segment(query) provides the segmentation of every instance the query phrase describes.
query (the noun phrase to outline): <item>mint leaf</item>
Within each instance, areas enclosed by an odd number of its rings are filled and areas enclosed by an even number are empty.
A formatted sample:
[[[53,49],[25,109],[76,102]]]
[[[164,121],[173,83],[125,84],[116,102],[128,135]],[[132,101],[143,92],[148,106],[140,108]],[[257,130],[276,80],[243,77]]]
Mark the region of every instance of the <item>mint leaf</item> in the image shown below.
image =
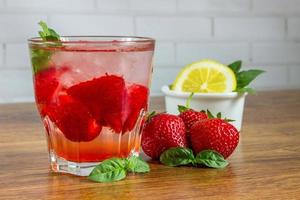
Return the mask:
[[[240,60],[236,61],[228,65],[228,66],[236,75],[238,73],[241,68],[242,64],[242,62],[243,61]]]
[[[33,72],[36,73],[45,69],[48,67],[48,64],[51,58],[52,54],[51,50],[44,49],[37,47],[35,47],[31,46],[30,55],[31,53],[31,61],[33,68]],[[61,46],[60,37],[53,29],[49,28],[45,22],[41,21],[39,23],[40,27],[41,25],[42,31],[39,31],[39,34],[41,38],[45,41],[59,41],[51,46]]]
[[[184,147],[173,147],[163,152],[160,156],[160,162],[168,166],[178,166],[183,165],[194,164],[194,156],[192,150]]]
[[[33,49],[33,47],[30,51],[32,65],[33,67],[33,72],[36,73],[48,67],[47,66],[47,65],[51,57],[52,53],[49,51],[42,49]]]
[[[89,179],[98,182],[109,182],[121,180],[125,178],[126,176],[126,162],[124,159],[118,158],[113,158],[105,160],[95,167],[88,177]]]
[[[242,71],[238,73],[237,74],[237,89],[240,89],[245,87],[249,85],[256,77],[266,71],[255,69],[250,69],[252,70]]]
[[[131,157],[127,159],[127,170],[129,170],[131,172],[141,173],[145,173],[150,171],[150,168],[147,162],[146,162],[139,157],[135,156],[131,156]]]
[[[40,20],[39,24],[41,27],[43,31],[39,31],[39,34],[42,39],[46,41],[60,41],[60,37],[59,34],[56,33],[53,29],[49,28],[45,22],[41,21]]]
[[[208,167],[215,168],[223,168],[227,166],[228,164],[228,163],[224,158],[222,155],[215,151],[211,150],[205,150],[198,153],[195,159],[197,164],[204,165]]]

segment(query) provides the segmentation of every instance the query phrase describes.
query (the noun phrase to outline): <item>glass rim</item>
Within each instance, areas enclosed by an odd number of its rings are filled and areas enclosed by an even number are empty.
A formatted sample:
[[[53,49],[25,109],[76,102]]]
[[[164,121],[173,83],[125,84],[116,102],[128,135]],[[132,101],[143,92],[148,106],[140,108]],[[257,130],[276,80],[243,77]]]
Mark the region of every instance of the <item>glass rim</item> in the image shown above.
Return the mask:
[[[60,36],[61,40],[59,41],[46,41],[44,40],[40,37],[33,37],[26,40],[30,43],[35,44],[58,44],[56,43],[65,44],[79,44],[83,43],[96,44],[106,44],[118,42],[119,43],[154,43],[155,41],[156,40],[150,37],[132,36],[111,36],[107,35],[107,36],[87,35],[84,35],[80,36]]]

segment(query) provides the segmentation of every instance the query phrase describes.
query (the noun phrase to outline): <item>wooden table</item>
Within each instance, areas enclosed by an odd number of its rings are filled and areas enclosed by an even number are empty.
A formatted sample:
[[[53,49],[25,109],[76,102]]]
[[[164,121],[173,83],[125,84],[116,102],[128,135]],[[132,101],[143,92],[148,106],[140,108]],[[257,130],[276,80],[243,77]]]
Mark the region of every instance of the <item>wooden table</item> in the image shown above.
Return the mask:
[[[300,199],[300,91],[283,91],[279,92],[262,92],[257,95],[247,97],[243,128],[241,132],[241,140],[239,146],[234,155],[229,158],[230,166],[222,170],[183,167],[177,168],[167,167],[154,162],[151,163],[151,172],[143,175],[130,175],[126,180],[112,183],[97,183],[91,182],[84,177],[51,173],[48,168],[48,160],[44,135],[42,126],[33,104],[14,104],[0,105],[0,199],[141,199],[267,199]],[[154,109],[163,110],[163,102],[161,98],[154,98],[151,102]]]

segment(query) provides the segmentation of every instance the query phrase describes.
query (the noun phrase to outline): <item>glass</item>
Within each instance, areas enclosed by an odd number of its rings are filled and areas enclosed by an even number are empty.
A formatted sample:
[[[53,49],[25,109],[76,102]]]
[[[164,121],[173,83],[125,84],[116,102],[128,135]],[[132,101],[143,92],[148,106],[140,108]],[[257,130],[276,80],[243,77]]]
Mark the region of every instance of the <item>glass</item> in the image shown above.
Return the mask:
[[[88,175],[94,166],[105,159],[113,157],[126,157],[139,154],[141,134],[141,128],[148,104],[149,90],[152,71],[152,63],[155,41],[150,38],[139,37],[103,36],[91,36],[85,37],[69,36],[61,38],[61,42],[49,41],[44,41],[40,38],[33,38],[28,40],[32,63],[34,87],[36,103],[46,131],[51,169],[56,172],[64,172],[84,176]]]

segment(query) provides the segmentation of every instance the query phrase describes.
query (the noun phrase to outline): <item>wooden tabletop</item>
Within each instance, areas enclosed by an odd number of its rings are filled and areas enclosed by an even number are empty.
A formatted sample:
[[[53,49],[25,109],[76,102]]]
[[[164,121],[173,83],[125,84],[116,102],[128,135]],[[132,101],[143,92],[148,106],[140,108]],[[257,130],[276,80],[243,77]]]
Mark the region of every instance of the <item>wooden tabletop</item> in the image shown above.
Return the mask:
[[[56,174],[49,171],[46,144],[42,125],[33,104],[12,104],[0,105],[0,199],[129,199],[256,199],[300,199],[300,91],[283,91],[279,92],[261,92],[257,95],[247,97],[246,106],[240,144],[234,154],[229,160],[231,164],[223,170],[183,167],[177,168],[167,167],[151,161],[151,172],[147,174],[129,175],[126,180],[112,183],[95,183],[88,180],[84,177],[77,177],[72,175]],[[163,110],[163,98],[153,98],[151,104],[153,109]]]

